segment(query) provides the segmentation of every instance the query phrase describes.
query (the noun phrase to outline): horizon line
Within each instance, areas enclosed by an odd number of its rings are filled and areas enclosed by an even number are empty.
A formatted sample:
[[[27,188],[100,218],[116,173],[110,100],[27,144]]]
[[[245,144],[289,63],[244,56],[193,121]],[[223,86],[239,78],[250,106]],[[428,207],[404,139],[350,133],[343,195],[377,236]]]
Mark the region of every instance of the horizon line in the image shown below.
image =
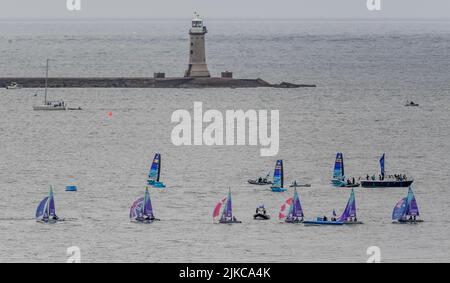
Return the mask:
[[[397,20],[404,21],[410,20],[431,21],[450,21],[450,17],[406,17],[402,16],[398,17],[380,17],[376,16],[372,17],[300,17],[289,17],[285,18],[279,17],[216,17],[206,17],[205,20],[246,20],[251,21],[258,20],[279,21],[302,20],[356,20],[360,21],[364,20],[369,21]],[[65,17],[8,17],[0,17],[0,21],[22,20],[30,21],[34,20],[39,21],[51,20],[66,21],[91,20],[117,20],[121,21],[126,20],[134,21],[143,20],[183,20],[181,21],[192,20],[191,17],[107,17],[101,16],[97,17],[85,16],[73,17],[75,16]]]

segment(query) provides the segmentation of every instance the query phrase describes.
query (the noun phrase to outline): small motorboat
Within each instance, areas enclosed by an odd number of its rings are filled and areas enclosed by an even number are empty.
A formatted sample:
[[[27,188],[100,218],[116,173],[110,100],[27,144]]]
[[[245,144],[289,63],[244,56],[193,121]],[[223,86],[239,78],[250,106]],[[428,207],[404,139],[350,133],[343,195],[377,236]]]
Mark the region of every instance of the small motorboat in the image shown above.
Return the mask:
[[[268,215],[266,210],[263,204],[256,209],[256,213],[254,215],[254,220],[268,220],[270,219],[270,215]]]
[[[70,186],[66,186],[66,191],[69,192],[77,192],[77,186],[71,185]]]
[[[420,105],[415,103],[412,101],[406,101],[408,102],[404,105],[407,107],[419,107]]]
[[[10,90],[21,89],[22,89],[22,86],[15,82],[11,82],[11,84],[7,86],[6,85],[6,89]]]
[[[260,178],[253,180],[252,179],[248,180],[248,183],[252,185],[257,185],[261,186],[268,185],[272,185],[272,182],[268,180],[268,176],[264,178]]]
[[[347,183],[342,187],[351,188],[356,188],[361,186],[361,183],[357,183],[356,181],[355,183],[349,182],[351,183]]]

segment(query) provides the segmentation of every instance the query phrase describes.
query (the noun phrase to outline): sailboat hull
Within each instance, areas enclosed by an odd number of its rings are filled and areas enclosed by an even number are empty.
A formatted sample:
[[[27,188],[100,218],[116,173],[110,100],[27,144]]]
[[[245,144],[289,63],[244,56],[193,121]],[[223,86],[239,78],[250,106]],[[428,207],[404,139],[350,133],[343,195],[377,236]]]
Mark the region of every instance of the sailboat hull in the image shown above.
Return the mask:
[[[409,187],[413,184],[414,180],[406,181],[391,181],[387,180],[383,181],[374,181],[370,180],[368,181],[361,181],[361,186],[364,188],[400,188]]]
[[[150,183],[148,184],[155,188],[162,188],[160,189],[166,188],[166,185],[164,183],[160,182],[153,181],[150,185]]]
[[[305,226],[340,226],[344,225],[344,222],[322,221],[305,221],[303,222]]]
[[[345,184],[345,181],[338,179],[332,179],[331,182],[332,185],[337,187],[341,187],[345,186],[346,182]]]
[[[272,192],[285,192],[288,190],[285,188],[275,187],[271,187]]]
[[[292,224],[301,224],[305,222],[302,220],[287,220],[289,219],[285,220],[285,223]]]
[[[151,224],[155,222],[160,221],[160,219],[146,220],[142,220],[135,219],[131,220],[132,223],[145,224]]]
[[[395,224],[415,224],[422,223],[425,221],[423,220],[399,220],[392,223]]]
[[[266,214],[255,214],[254,216],[254,220],[270,220],[270,216]]]
[[[260,182],[256,180],[248,180],[248,183],[252,185],[257,185],[261,186],[272,185],[272,182],[268,181],[264,182]]]
[[[359,221],[353,222],[355,221],[345,221],[344,224],[347,225],[360,225],[364,224],[363,222]]]
[[[233,220],[228,220],[230,221],[226,220],[221,221],[223,220],[219,221],[219,224],[239,224],[243,223],[241,221]]]
[[[61,107],[57,106],[59,107],[49,106],[33,106],[33,110],[36,111],[65,111],[68,109],[65,107]]]
[[[37,219],[36,222],[42,224],[55,224],[59,222],[63,222],[65,220],[61,219],[56,220],[52,219],[46,220],[41,219]]]

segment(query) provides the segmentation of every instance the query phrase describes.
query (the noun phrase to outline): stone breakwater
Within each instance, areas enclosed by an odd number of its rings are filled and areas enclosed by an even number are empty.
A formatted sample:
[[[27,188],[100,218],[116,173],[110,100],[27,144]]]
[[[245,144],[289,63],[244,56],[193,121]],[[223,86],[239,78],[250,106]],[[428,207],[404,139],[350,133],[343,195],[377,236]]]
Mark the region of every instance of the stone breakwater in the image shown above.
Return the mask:
[[[312,87],[316,87],[316,85],[304,84],[296,84],[284,82],[277,84],[272,84],[260,79],[244,79],[222,78],[163,78],[159,79],[142,77],[91,77],[87,78],[65,77],[58,78],[48,78],[48,88],[257,88],[261,87],[274,88],[289,88]],[[0,87],[3,88],[15,83],[24,88],[41,88],[45,87],[45,78],[19,77],[10,77],[6,78],[0,78]]]

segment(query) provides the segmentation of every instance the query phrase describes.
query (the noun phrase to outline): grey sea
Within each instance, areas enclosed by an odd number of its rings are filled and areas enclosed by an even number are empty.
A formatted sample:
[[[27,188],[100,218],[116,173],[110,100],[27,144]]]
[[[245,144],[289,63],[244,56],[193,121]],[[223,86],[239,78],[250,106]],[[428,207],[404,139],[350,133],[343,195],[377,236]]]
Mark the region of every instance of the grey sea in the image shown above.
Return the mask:
[[[450,169],[450,21],[428,20],[387,20],[367,21],[344,20],[208,20],[207,57],[210,70],[215,76],[228,69],[240,78],[262,78],[271,82],[315,83],[317,88],[295,89],[49,89],[49,98],[65,100],[72,107],[80,106],[85,110],[61,113],[32,111],[32,105],[43,101],[42,89],[0,90],[0,262],[66,262],[68,247],[79,246],[83,262],[367,262],[367,249],[372,246],[380,247],[382,262],[445,262],[450,260],[449,184]],[[50,76],[153,76],[153,72],[165,72],[169,76],[182,76],[187,64],[189,19],[181,20],[87,20],[82,21],[0,20],[0,76],[44,76],[46,59],[51,57]],[[329,184],[336,152],[344,152],[347,175],[358,177],[378,173],[378,159],[385,151],[387,170],[391,173],[405,173],[415,179],[414,189],[424,223],[417,225],[392,225],[391,216],[396,202],[407,195],[407,189],[356,189],[358,216],[366,224],[355,227],[308,227],[279,223],[278,210],[292,192],[273,194],[269,188],[248,186],[246,181],[272,171],[277,159],[284,159],[286,180],[312,183],[312,188],[298,189],[307,219],[343,211],[349,196],[350,190],[334,188]],[[192,110],[195,101],[202,102],[204,110],[280,110],[280,151],[276,157],[261,157],[258,146],[173,146],[171,114],[178,109]],[[137,225],[129,222],[129,209],[133,201],[143,195],[150,164],[155,152],[162,152],[162,179],[168,186],[167,190],[151,189],[155,215],[163,221],[151,225]],[[52,185],[54,189],[57,213],[67,221],[52,225],[37,224],[34,219],[36,207]],[[213,224],[212,213],[215,204],[228,193],[228,186],[232,190],[235,216],[244,223],[230,226]],[[264,203],[273,219],[266,222],[252,221],[256,206]],[[65,192],[65,186],[72,182],[73,177],[78,188],[76,193]],[[417,108],[403,106],[408,99],[420,104]]]

